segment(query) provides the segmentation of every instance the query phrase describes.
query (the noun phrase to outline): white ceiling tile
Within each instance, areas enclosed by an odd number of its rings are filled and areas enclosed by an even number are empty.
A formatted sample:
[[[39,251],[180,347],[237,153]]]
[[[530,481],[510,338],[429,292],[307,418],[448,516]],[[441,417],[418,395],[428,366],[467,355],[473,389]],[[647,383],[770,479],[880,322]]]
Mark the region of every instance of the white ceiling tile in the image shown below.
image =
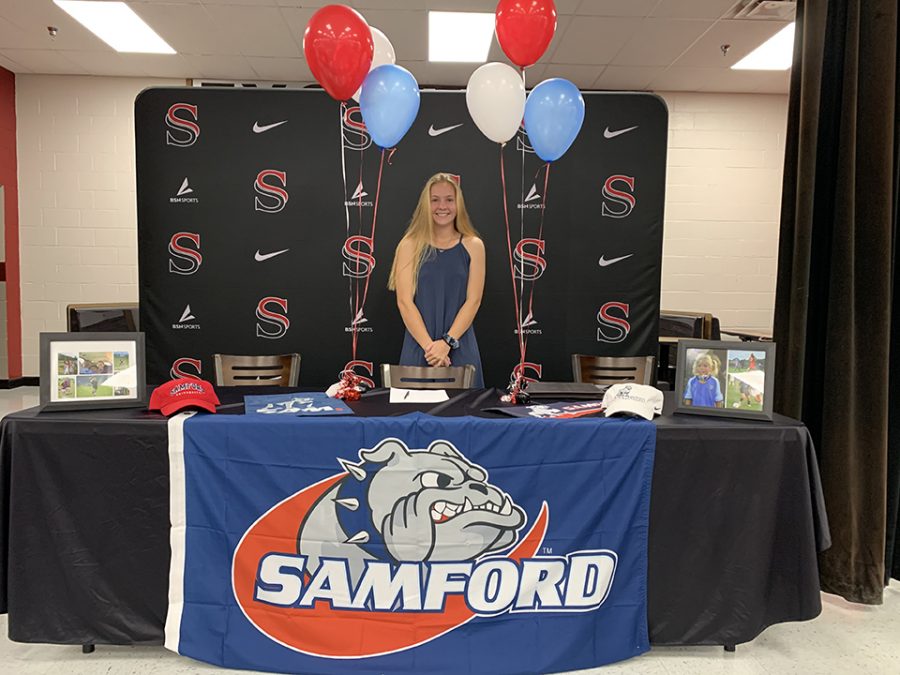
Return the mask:
[[[785,71],[768,71],[762,79],[760,85],[754,90],[756,93],[779,94],[788,94],[790,90],[790,84],[791,70]]]
[[[617,54],[611,64],[627,66],[668,66],[689,48],[713,23],[709,21],[645,19],[627,42]]]
[[[426,62],[397,62],[412,72],[420,86],[425,87],[430,85],[453,86],[465,88],[469,78],[474,71],[480,64],[434,63]]]
[[[302,50],[303,36],[307,25],[311,17],[315,13],[315,8],[297,7],[283,7],[279,11],[296,43],[298,44],[302,55]]]
[[[90,51],[77,51],[63,52],[67,58],[80,66],[84,71],[94,75],[115,76],[124,76],[145,75],[146,73],[143,68],[144,58],[149,55],[141,54],[119,53],[111,50],[107,53]],[[159,56],[177,56],[175,55],[155,55]]]
[[[774,89],[777,82],[768,71],[739,71],[723,68],[711,68],[681,67],[673,66],[657,77],[649,85],[656,91],[732,92],[751,92],[763,87],[768,86]],[[774,93],[786,93],[786,86],[784,92]]]
[[[673,65],[697,67],[715,67],[719,66],[729,68],[788,24],[787,22],[741,20],[720,20],[681,56]],[[731,46],[724,56],[720,47],[725,44]]]
[[[610,63],[621,48],[635,32],[641,23],[641,19],[592,17],[579,17],[571,22],[565,32],[559,39],[559,45],[550,57],[551,62],[558,63],[597,65]]]
[[[575,14],[582,0],[556,0],[555,4],[556,6],[558,15],[564,15]]]
[[[334,0],[275,0],[276,4],[281,7],[295,7],[293,8],[303,7],[316,9],[316,8],[330,4],[334,4]],[[345,0],[342,4],[343,4],[353,7],[354,2]]]
[[[651,14],[652,17],[667,18],[712,19],[717,19],[722,16],[735,4],[735,0],[661,0]]]
[[[657,4],[658,0],[583,0],[577,9],[576,14],[584,16],[629,17],[646,17]]]
[[[196,4],[176,4],[153,2],[136,9],[140,16],[169,44],[180,54],[222,54],[235,53],[236,45],[227,39],[225,32],[219,29],[203,6]]]
[[[291,57],[298,58],[302,55],[299,45],[302,41],[302,34],[295,40],[279,9],[275,7],[259,7],[224,5],[208,5],[206,10],[225,38],[233,43],[237,51],[246,56]]]
[[[189,64],[192,78],[199,78],[237,80],[257,80],[256,74],[245,57],[239,55],[223,56],[193,55],[185,55],[184,59]]]
[[[556,30],[552,39],[545,52],[537,63],[547,63],[551,61],[555,52],[563,41],[563,37],[574,17],[567,15],[558,16]],[[502,59],[507,60],[497,41],[495,32],[493,44],[498,49]]]
[[[275,0],[200,0],[201,3],[207,5],[232,5],[255,6],[266,6],[273,7],[278,6],[278,2]]]
[[[385,34],[393,46],[398,59],[412,61],[423,61],[428,59],[428,24],[427,11],[370,10],[366,12],[365,18],[369,25],[379,29]]]
[[[0,48],[0,67],[3,67],[12,72],[17,73],[28,73],[32,72],[30,69],[8,58],[3,54],[3,50]]]
[[[551,64],[546,65],[541,80],[553,78],[563,78],[570,81],[580,89],[590,89],[605,67],[601,65],[587,65]],[[538,80],[532,80],[533,85],[537,84]]]
[[[246,57],[248,61],[260,80],[284,82],[314,82],[315,80],[305,60],[301,59],[254,57]]]
[[[302,33],[315,10],[336,0],[129,0],[125,1],[180,53],[176,57],[118,54],[48,0],[0,0],[0,65],[17,72],[80,73],[217,79],[303,81],[311,79],[302,55]],[[787,91],[789,75],[782,72],[735,74],[728,67],[783,26],[785,22],[714,20],[729,8],[734,0],[557,0],[558,26],[550,46],[538,63],[525,72],[529,87],[548,77],[563,76],[582,88],[708,90],[780,93]],[[346,0],[391,39],[401,65],[409,68],[421,83],[463,87],[478,64],[431,64],[427,62],[427,9],[494,12],[497,0]],[[509,63],[494,37],[487,60]],[[47,34],[46,25],[57,25],[61,31],[54,41]],[[721,57],[720,44],[731,44],[727,57]]]
[[[594,88],[610,90],[638,91],[648,89],[651,81],[666,69],[662,67],[618,66],[611,65],[606,67],[601,75],[593,84]]]
[[[182,78],[186,79],[190,77],[190,66],[182,55],[158,54],[140,54],[139,64],[145,74],[152,77],[171,78]]]
[[[0,5],[0,47],[55,50],[104,50],[109,48],[105,43],[60,9],[49,0],[45,4],[29,0],[34,4],[26,6],[16,5],[10,6],[6,5],[7,0],[1,0]],[[50,37],[47,27],[52,25],[60,29],[55,38]]]
[[[22,49],[3,49],[3,54],[8,58],[35,73],[70,74],[84,74],[90,72],[66,56],[63,52],[39,49],[28,50]]]

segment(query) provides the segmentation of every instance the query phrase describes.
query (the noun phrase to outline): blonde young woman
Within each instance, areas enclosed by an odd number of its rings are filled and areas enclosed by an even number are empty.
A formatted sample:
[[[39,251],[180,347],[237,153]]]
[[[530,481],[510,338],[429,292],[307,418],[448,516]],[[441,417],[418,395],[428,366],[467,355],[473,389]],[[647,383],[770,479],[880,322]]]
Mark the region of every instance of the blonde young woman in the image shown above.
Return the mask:
[[[410,223],[396,250],[388,287],[396,292],[398,305],[406,330],[399,364],[419,366],[474,365],[476,369],[474,387],[484,387],[480,355],[473,325],[482,297],[485,275],[485,246],[474,229],[467,213],[461,189],[453,176],[446,173],[439,173],[428,179],[421,193]]]

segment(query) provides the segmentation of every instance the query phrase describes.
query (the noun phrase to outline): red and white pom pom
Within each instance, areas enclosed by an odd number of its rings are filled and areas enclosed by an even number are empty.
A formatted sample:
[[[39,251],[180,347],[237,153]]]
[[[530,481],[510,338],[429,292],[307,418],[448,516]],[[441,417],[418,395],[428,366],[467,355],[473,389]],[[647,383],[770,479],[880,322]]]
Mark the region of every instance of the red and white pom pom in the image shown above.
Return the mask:
[[[326,395],[346,401],[354,401],[359,400],[366,387],[363,383],[361,377],[356,374],[351,370],[346,370],[341,372],[341,378],[337,383],[333,384],[326,390]]]

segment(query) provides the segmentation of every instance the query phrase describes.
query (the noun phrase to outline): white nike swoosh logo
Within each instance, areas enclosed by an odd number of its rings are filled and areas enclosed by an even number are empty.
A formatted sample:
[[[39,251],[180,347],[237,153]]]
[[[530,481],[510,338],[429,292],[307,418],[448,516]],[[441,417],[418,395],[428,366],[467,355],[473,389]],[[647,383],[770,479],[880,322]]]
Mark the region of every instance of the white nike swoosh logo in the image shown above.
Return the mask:
[[[287,123],[287,120],[282,121],[266,125],[261,125],[257,122],[254,123],[253,128],[253,133],[262,133],[271,129]]]
[[[598,263],[601,267],[605,267],[626,259],[631,257],[635,254],[629,254],[627,255],[610,259],[606,259],[601,255]]]
[[[638,128],[638,125],[622,129],[615,131],[610,131],[608,125],[605,129],[603,134],[606,139],[611,139],[615,137],[629,132]]]
[[[255,253],[255,261],[261,262],[269,259],[284,253],[290,249],[281,250],[265,254],[261,254],[259,250]]]
[[[450,126],[439,129],[435,129],[433,125],[430,126],[428,132],[429,136],[435,137],[462,126],[464,124],[462,123]]]

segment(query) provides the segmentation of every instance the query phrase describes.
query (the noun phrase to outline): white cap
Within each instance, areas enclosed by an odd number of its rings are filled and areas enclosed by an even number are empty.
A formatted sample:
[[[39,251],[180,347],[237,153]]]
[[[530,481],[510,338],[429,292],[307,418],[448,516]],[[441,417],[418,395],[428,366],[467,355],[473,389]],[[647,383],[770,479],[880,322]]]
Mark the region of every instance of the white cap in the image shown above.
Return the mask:
[[[625,383],[627,384],[614,384],[607,389],[603,399],[605,414],[608,417],[617,413],[629,413],[641,416],[648,420],[652,420],[655,414],[661,414],[663,407],[663,393],[654,387],[647,385]]]

